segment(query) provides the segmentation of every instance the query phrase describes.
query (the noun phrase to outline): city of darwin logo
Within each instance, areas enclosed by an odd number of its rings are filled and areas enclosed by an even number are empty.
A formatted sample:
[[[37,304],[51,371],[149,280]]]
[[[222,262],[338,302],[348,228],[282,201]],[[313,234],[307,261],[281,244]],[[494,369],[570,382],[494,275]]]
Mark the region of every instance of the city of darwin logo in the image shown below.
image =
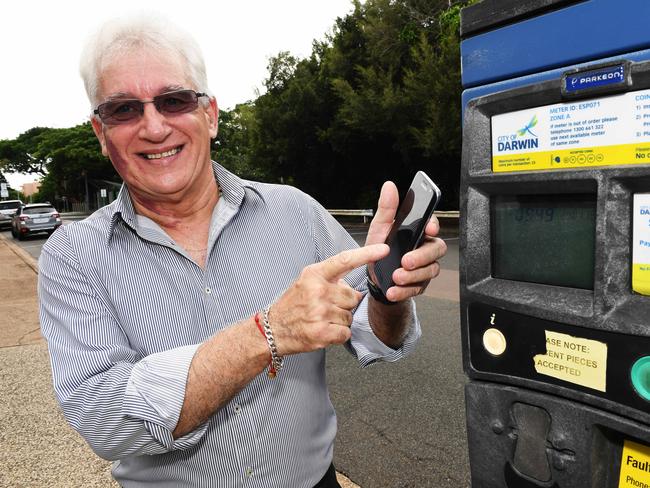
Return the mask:
[[[516,131],[516,133],[509,136],[499,136],[498,141],[498,151],[509,151],[529,149],[537,149],[539,143],[538,136],[531,131],[538,123],[538,119],[536,115],[533,115],[529,122],[522,128]]]

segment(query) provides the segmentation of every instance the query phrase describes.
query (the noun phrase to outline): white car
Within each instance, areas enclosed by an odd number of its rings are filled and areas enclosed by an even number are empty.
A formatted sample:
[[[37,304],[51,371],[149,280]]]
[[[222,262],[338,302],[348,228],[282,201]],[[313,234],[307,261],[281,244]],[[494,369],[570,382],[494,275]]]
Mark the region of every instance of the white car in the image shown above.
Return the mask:
[[[23,206],[23,202],[20,200],[7,200],[3,201],[0,201],[0,228],[5,227],[11,227],[12,217],[16,212],[19,209]]]
[[[50,203],[39,203],[37,204],[28,204],[21,207],[12,217],[12,233],[13,237],[21,240],[28,235],[45,232],[49,235],[62,225],[62,221],[58,212]]]

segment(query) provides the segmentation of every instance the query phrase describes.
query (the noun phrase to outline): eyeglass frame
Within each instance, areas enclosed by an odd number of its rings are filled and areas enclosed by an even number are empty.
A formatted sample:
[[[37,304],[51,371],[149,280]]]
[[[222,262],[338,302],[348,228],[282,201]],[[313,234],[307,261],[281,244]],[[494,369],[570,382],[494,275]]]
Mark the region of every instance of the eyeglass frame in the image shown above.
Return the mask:
[[[111,100],[101,103],[93,110],[93,114],[98,116],[102,123],[113,126],[118,125],[123,125],[140,119],[144,114],[144,104],[149,103],[153,103],[158,113],[166,117],[172,115],[188,113],[197,109],[198,107],[198,99],[204,97],[210,97],[206,92],[198,92],[191,89],[179,89],[159,94],[148,100],[142,100],[134,98],[128,98]],[[101,115],[101,107],[114,102],[122,102],[126,103],[131,102],[139,102],[139,117],[136,117],[115,123],[108,122],[104,121]],[[197,106],[191,110],[187,111],[171,112],[162,112],[156,102],[160,102],[160,98],[180,92],[190,92],[195,94]]]

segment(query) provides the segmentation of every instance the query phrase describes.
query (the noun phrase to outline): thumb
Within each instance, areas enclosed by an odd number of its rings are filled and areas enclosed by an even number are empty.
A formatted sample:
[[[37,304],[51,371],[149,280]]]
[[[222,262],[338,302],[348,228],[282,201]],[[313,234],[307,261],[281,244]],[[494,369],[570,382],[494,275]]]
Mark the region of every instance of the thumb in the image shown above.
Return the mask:
[[[370,225],[366,240],[366,245],[375,244],[384,242],[392,226],[399,203],[399,194],[396,185],[390,181],[386,181],[382,187],[379,198],[377,212]]]

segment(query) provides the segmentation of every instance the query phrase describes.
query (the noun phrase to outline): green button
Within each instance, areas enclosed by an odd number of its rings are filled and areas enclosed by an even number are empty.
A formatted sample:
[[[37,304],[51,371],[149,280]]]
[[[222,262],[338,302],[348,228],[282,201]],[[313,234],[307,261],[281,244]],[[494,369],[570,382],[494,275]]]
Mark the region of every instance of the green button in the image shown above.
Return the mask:
[[[646,356],[637,360],[634,364],[631,370],[631,377],[632,383],[637,393],[645,400],[650,401],[650,356]]]

